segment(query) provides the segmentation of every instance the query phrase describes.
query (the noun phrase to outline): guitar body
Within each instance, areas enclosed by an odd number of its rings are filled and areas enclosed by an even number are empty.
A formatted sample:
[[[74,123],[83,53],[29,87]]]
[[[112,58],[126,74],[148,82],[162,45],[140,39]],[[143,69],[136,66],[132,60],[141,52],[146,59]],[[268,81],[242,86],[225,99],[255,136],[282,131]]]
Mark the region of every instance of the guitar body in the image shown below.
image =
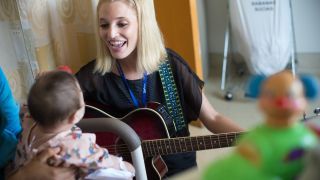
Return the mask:
[[[145,163],[147,174],[148,179],[153,180],[162,179],[164,176],[168,171],[168,169],[165,163],[160,155],[153,157],[149,157],[145,159]]]
[[[186,137],[175,137],[175,131],[176,133],[174,122],[167,112],[165,107],[157,103],[148,104],[148,108],[142,108],[136,109],[121,118],[111,116],[103,111],[105,108],[98,104],[92,104],[93,106],[88,105],[88,102],[86,106],[89,111],[86,110],[85,118],[104,117],[116,118],[126,123],[138,134],[142,141],[141,145],[145,161],[148,179],[154,180],[155,179],[162,179],[169,170],[160,155],[164,155],[201,150],[220,148],[233,146],[236,142],[238,136],[242,134],[242,132],[233,132],[202,136]],[[101,147],[106,147],[111,154],[115,154],[123,157],[127,161],[131,161],[131,155],[128,149],[122,140],[118,139],[118,137],[110,133],[96,133],[97,137],[97,142]],[[88,109],[95,109],[94,111]]]
[[[156,110],[161,105],[157,103],[150,103],[147,108],[140,108],[132,111],[125,116],[117,119],[121,120],[126,123],[138,134],[142,141],[149,140],[157,139],[170,138],[170,133],[167,127],[170,126],[170,122],[167,123]],[[111,154],[115,154],[123,157],[127,161],[131,161],[131,155],[127,153],[123,153],[121,151],[125,143],[115,135],[111,133],[105,133],[96,133],[97,139],[97,144],[103,147],[106,147]],[[145,157],[145,162],[148,179],[161,179],[168,172],[168,168],[160,155],[152,157]],[[92,114],[90,110],[88,114],[86,111],[85,118],[102,117],[106,117],[107,115],[93,113]],[[93,104],[100,109],[105,109],[101,105]],[[108,117],[114,118],[110,114]],[[113,148],[112,148],[114,144],[116,148]],[[117,147],[122,147],[118,149]],[[125,151],[127,152],[127,147]]]

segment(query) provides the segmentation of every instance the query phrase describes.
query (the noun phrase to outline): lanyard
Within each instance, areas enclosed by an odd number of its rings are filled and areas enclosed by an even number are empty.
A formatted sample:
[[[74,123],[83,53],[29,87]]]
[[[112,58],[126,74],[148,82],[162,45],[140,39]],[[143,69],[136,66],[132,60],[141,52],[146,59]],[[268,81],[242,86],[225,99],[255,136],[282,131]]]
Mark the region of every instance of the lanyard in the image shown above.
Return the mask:
[[[139,106],[139,105],[138,101],[134,95],[134,94],[129,86],[128,82],[119,63],[118,62],[117,60],[117,65],[118,71],[120,75],[122,80],[129,92],[131,98],[133,102],[133,104],[137,109]],[[141,107],[145,107],[146,105],[146,97],[147,91],[146,93],[147,78],[147,74],[148,73],[144,72],[143,79],[143,86],[142,95],[142,99],[141,103],[142,101]]]

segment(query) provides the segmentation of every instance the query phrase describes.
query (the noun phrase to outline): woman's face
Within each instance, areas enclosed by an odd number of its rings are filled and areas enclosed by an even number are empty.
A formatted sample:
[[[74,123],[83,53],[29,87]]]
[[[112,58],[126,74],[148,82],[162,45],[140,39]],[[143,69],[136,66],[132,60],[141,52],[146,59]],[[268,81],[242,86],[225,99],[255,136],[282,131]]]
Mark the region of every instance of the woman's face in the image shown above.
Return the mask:
[[[98,19],[99,25],[99,34],[101,39],[105,42],[106,48],[108,48],[113,58],[118,59],[122,59],[126,58],[133,53],[137,46],[138,36],[138,24],[136,10],[127,3],[123,1],[114,1],[112,2],[107,2],[102,4],[99,9],[98,13],[99,21]]]

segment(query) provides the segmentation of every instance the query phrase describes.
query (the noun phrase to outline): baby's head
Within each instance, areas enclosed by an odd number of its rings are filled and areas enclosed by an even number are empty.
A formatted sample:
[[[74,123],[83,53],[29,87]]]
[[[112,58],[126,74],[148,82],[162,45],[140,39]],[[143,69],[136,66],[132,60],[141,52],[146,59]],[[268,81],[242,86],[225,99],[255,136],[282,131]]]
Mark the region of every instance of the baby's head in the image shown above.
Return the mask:
[[[77,80],[72,74],[62,71],[50,71],[40,76],[32,86],[28,96],[28,105],[29,111],[34,120],[43,128],[53,129],[67,124],[72,125],[76,123],[83,117],[85,108],[84,105],[83,95]]]

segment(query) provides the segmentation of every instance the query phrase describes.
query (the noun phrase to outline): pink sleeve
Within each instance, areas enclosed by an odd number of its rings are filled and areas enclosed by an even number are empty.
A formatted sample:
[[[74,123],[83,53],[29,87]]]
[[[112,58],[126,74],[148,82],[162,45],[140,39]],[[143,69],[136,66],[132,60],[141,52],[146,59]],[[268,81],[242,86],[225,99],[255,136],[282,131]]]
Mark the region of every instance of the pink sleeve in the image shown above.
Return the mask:
[[[120,164],[122,161],[122,159],[113,155],[109,154],[107,149],[102,148],[95,143],[95,135],[93,134],[77,132],[73,131],[73,132],[63,139],[61,143],[65,148],[65,155],[61,157],[66,163],[70,164],[75,165],[79,167],[91,170],[102,168],[109,168],[120,169]]]

